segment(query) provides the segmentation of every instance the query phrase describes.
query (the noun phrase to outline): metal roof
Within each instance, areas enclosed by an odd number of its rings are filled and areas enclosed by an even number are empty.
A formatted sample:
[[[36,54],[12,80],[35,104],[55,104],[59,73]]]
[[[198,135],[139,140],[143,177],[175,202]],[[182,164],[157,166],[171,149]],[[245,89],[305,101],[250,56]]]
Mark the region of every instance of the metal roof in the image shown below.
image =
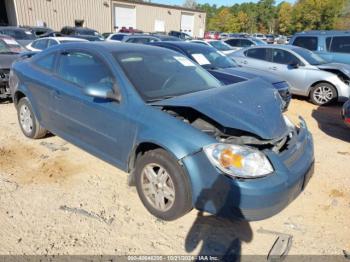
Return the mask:
[[[140,2],[132,0],[119,0],[115,1],[112,1],[112,4],[116,4],[119,2],[127,3],[131,4],[135,4],[153,6],[166,8],[175,9],[186,11],[195,12],[206,13],[205,11],[189,8],[184,7],[175,5],[170,5],[162,4],[147,2]]]

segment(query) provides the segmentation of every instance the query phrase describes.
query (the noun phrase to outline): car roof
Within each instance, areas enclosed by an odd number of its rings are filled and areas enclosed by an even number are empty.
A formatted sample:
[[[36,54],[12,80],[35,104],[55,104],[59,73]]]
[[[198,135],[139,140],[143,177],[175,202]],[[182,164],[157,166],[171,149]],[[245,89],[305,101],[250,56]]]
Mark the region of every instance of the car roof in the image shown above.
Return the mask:
[[[206,51],[204,50],[212,49],[214,49],[213,48],[207,45],[200,45],[196,43],[183,41],[169,41],[167,42],[161,42],[153,43],[151,44],[162,46],[175,47],[179,48],[183,50],[186,50],[195,48],[200,51],[201,50]]]
[[[299,35],[297,36],[304,35],[350,35],[350,31],[348,30],[309,30],[311,31],[306,31],[297,33],[294,35]]]
[[[82,38],[70,37],[44,37],[42,38],[38,38],[37,40],[33,40],[35,41],[45,39],[51,39],[61,41],[73,41],[88,42],[88,40]]]
[[[15,39],[12,37],[7,35],[1,34],[0,35],[0,39],[6,39],[4,38],[9,39]]]
[[[163,53],[165,49],[154,46],[142,44],[128,43],[120,43],[116,44],[112,42],[104,41],[100,41],[98,42],[89,42],[79,43],[77,42],[67,43],[64,45],[56,45],[48,49],[52,51],[55,50],[59,50],[63,48],[66,49],[70,48],[74,49],[78,49],[93,50],[99,52],[115,53],[128,51],[131,52],[135,52],[142,51],[140,52],[148,51],[157,50],[161,52],[163,49]],[[45,50],[44,52],[41,53],[45,53]]]
[[[290,45],[271,45],[267,44],[265,45],[260,45],[246,48],[248,49],[257,48],[264,48],[275,49],[277,48],[287,50],[292,50],[292,51],[300,49],[306,49],[298,46]]]
[[[17,27],[13,26],[0,26],[0,30],[8,29],[11,30],[26,31],[28,31],[28,29],[26,28]]]
[[[126,39],[135,38],[158,38],[152,35],[140,34],[130,34],[132,35],[128,35]]]

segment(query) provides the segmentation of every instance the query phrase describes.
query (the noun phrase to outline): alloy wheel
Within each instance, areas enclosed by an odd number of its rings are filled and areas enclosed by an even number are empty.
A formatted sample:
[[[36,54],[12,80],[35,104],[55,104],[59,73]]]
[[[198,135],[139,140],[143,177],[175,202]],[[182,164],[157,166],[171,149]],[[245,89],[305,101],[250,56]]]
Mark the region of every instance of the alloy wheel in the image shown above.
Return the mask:
[[[327,86],[324,86],[320,85],[322,86],[317,87],[313,93],[313,97],[315,101],[319,104],[325,104],[331,101],[334,97],[333,91],[331,87]]]
[[[175,201],[175,189],[173,181],[171,177],[165,169],[158,164],[152,163],[145,166],[141,174],[141,187],[143,192],[146,197],[147,201],[156,209],[160,211],[164,212],[170,209],[173,205]]]
[[[31,133],[33,129],[33,120],[31,112],[28,107],[27,105],[23,104],[20,109],[20,122],[23,129],[26,133]]]

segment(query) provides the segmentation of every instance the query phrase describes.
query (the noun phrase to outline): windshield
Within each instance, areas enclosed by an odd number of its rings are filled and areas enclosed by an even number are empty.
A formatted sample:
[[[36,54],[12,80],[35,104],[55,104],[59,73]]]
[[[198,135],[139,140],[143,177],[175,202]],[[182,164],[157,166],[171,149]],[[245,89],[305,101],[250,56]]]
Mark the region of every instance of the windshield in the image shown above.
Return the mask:
[[[296,48],[292,50],[295,52],[305,59],[309,64],[314,65],[319,65],[327,63],[325,60],[318,55],[314,53],[313,52],[306,49],[300,48]]]
[[[208,47],[208,49],[199,49],[187,50],[188,52],[197,63],[207,69],[219,69],[237,67],[238,65],[231,59],[227,57],[227,56],[220,52]]]
[[[210,41],[209,43],[215,48],[218,50],[223,51],[227,51],[232,50],[231,46],[230,46],[227,44],[221,41]]]
[[[14,39],[4,38],[2,39],[0,39],[0,53],[4,54],[5,53],[19,53],[24,50],[23,49]]]
[[[166,51],[143,50],[134,52],[126,51],[113,54],[115,58],[122,68],[128,78],[140,95],[146,102],[150,102],[200,91],[220,87],[220,82],[203,69],[184,56]]]

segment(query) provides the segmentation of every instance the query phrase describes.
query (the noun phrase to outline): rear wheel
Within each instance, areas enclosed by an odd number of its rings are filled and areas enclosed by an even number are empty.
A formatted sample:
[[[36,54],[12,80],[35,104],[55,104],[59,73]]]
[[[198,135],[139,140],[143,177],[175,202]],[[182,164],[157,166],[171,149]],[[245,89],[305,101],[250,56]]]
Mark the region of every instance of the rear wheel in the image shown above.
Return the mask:
[[[312,102],[313,103],[317,105],[324,105],[328,104],[332,102],[337,98],[337,94],[336,90],[331,84],[327,83],[319,83],[312,88],[310,94],[310,99]]]
[[[174,220],[184,215],[192,209],[191,194],[190,184],[187,176],[181,167],[173,157],[168,154],[164,149],[157,149],[156,150],[148,151],[137,160],[135,171],[136,185],[139,196],[144,205],[150,213],[159,218],[165,220]]]
[[[43,128],[40,124],[33,111],[32,107],[28,98],[24,97],[18,103],[17,108],[18,120],[22,131],[24,135],[30,138],[34,139],[38,139],[43,137],[47,134],[47,130]]]

